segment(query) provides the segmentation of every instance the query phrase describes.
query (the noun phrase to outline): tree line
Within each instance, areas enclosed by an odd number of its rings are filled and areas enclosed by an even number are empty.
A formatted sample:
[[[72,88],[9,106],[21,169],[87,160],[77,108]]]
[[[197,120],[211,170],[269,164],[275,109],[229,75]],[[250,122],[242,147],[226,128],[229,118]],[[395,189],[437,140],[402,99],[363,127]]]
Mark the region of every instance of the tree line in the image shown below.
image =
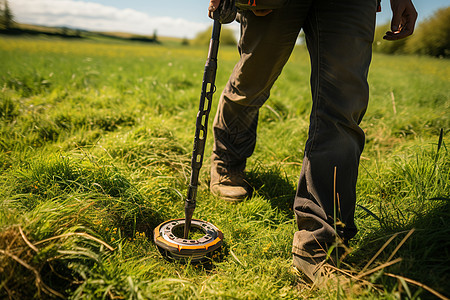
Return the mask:
[[[373,46],[374,51],[389,54],[411,54],[426,55],[446,58],[450,57],[450,6],[438,10],[428,19],[416,25],[415,33],[410,37],[402,40],[394,41],[389,41],[383,40],[384,33],[389,30],[390,24],[381,25],[376,28]],[[0,0],[0,29],[7,30],[14,28],[14,17],[7,0]],[[199,33],[194,40],[190,41],[194,44],[209,44],[211,27],[203,32]],[[223,30],[221,37],[221,43],[231,45],[236,44],[236,40],[231,30]]]

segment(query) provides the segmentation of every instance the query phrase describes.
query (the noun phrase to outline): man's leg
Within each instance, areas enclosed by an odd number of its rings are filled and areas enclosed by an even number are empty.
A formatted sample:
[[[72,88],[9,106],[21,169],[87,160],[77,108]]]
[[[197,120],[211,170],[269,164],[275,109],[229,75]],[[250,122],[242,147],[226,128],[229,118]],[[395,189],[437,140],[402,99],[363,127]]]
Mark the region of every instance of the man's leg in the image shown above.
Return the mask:
[[[257,17],[250,11],[246,11],[238,16],[241,27],[241,38],[239,44],[240,60],[235,67],[221,96],[213,127],[215,139],[212,159],[211,182],[211,191],[215,194],[229,200],[241,200],[246,197],[248,190],[243,179],[243,173],[246,163],[246,159],[252,155],[256,141],[256,133],[259,109],[269,97],[271,88],[281,72],[291,53],[294,46],[310,5],[310,1],[291,1],[290,7],[276,10],[264,17]]]
[[[375,22],[376,0],[361,1],[357,0],[318,0],[313,2],[313,7],[304,28],[312,65],[311,83],[313,103],[310,119],[310,126],[300,178],[294,204],[298,230],[295,234],[293,244],[294,264],[314,265],[323,261],[326,257],[327,248],[339,237],[345,240],[352,238],[357,230],[354,221],[354,214],[356,198],[356,185],[359,161],[364,145],[364,133],[359,125],[367,107],[368,99],[367,75],[371,58],[371,51]]]

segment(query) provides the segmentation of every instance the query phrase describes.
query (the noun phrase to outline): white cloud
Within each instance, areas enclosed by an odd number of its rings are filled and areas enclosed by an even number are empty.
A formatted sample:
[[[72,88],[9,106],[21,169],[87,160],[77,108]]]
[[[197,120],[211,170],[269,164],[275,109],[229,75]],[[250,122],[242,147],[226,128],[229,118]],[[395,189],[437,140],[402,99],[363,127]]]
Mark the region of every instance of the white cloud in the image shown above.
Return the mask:
[[[126,9],[121,9],[97,3],[71,0],[14,0],[10,2],[10,6],[14,14],[16,21],[24,23],[35,24],[50,26],[64,26],[82,29],[102,31],[118,31],[151,35],[156,30],[159,36],[171,36],[192,38],[200,31],[204,30],[210,25],[207,23],[194,22],[179,18],[163,17],[153,17],[143,12],[128,8]]]

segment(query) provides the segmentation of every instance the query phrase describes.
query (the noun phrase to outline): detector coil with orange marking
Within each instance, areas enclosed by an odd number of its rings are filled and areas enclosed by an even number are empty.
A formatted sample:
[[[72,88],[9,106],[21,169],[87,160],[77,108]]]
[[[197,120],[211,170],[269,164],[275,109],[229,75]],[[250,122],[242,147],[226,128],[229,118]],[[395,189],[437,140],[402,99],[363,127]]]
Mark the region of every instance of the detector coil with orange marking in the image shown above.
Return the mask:
[[[201,220],[193,219],[191,221],[191,228],[201,233],[198,239],[188,239],[183,238],[183,231],[185,224],[185,219],[175,219],[164,222],[154,229],[154,240],[161,254],[169,258],[182,260],[185,259],[191,259],[192,262],[207,260],[208,255],[220,248],[223,242],[223,234],[217,227],[210,223]]]

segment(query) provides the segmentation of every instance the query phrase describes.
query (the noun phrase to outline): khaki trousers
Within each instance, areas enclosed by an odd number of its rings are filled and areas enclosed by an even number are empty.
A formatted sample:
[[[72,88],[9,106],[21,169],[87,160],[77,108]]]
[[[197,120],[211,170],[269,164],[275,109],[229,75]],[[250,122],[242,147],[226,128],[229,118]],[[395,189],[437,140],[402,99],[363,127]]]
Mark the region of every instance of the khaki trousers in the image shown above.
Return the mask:
[[[240,57],[221,96],[213,125],[215,139],[212,158],[214,164],[226,170],[244,170],[247,158],[254,152],[259,109],[269,97],[270,91],[292,52],[300,30],[304,30],[311,63],[311,86],[313,106],[310,116],[310,126],[303,159],[303,163],[294,204],[294,208],[298,229],[294,236],[293,253],[300,255],[310,254],[318,247],[332,243],[338,236],[346,241],[357,233],[354,217],[359,159],[364,146],[364,132],[359,126],[368,105],[368,91],[367,76],[370,63],[377,5],[377,0],[291,0],[287,7],[277,10],[264,17],[257,17],[250,11],[242,11],[237,18],[241,25],[241,36],[238,47]]]

